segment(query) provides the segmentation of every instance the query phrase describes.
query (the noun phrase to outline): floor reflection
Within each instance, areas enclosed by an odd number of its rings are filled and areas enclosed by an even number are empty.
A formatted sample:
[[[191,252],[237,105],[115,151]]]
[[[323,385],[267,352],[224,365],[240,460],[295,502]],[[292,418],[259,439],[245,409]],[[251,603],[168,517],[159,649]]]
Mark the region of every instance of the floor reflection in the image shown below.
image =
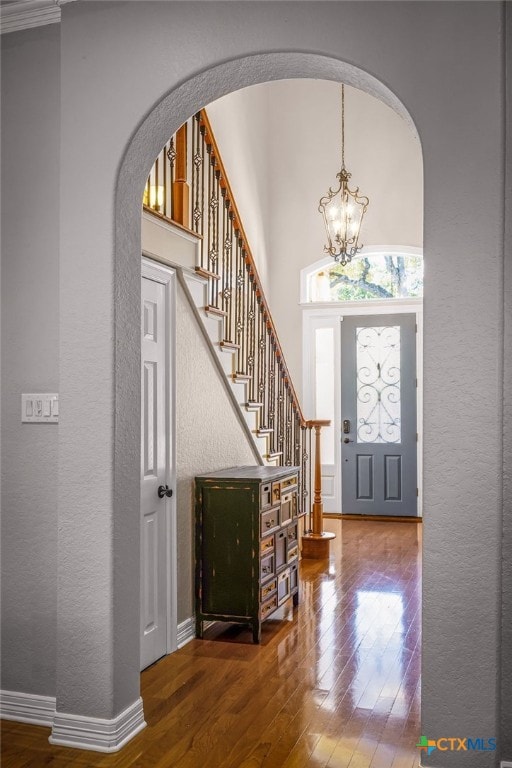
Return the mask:
[[[420,654],[420,584],[421,524],[334,520],[325,527],[338,535],[332,547],[329,564],[325,563],[314,598],[316,621],[316,659],[313,697],[322,715],[317,741],[307,764],[336,768],[410,768],[419,764],[415,738],[419,735]]]

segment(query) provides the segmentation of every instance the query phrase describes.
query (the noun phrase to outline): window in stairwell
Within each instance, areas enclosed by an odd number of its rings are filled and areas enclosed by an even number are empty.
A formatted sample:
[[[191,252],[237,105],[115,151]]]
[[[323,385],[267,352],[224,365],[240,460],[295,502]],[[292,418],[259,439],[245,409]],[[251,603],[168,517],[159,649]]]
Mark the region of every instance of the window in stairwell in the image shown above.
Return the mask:
[[[330,302],[421,298],[423,294],[423,258],[419,249],[411,249],[388,251],[366,249],[344,267],[332,261],[319,267],[318,262],[307,276],[307,302]]]

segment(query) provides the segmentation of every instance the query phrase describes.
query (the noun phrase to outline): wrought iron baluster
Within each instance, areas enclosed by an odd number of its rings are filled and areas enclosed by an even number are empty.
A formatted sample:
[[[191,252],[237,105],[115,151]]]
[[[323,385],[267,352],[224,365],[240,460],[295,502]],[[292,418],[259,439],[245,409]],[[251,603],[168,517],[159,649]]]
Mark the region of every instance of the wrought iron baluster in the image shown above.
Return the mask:
[[[271,452],[273,455],[276,451],[276,400],[275,377],[275,352],[274,339],[269,331],[268,337],[269,341],[268,348],[269,346],[269,428],[272,429],[271,438]]]
[[[173,192],[175,179],[175,164],[176,158],[175,139],[173,135],[170,140],[166,153],[169,163],[170,180],[169,185],[170,192],[169,196],[170,200],[170,216],[172,220],[174,217],[174,196]],[[193,119],[193,125],[196,123]],[[166,196],[166,202],[167,200],[167,194]]]
[[[287,382],[285,382],[284,393],[284,398],[285,426],[284,432],[285,436],[284,445],[285,450],[284,461],[283,463],[287,466],[292,465],[292,430],[291,407],[291,401],[289,388]]]
[[[220,205],[221,195],[220,179],[221,173],[216,161],[215,176],[215,241],[216,263],[216,274],[219,275],[219,279],[215,281],[215,306],[219,309],[219,291],[221,287],[221,274],[222,268],[220,256],[221,228],[221,203]]]
[[[236,262],[236,252],[233,251],[236,249],[236,237],[234,229],[234,215],[230,206],[228,213],[229,218],[228,227],[228,236],[227,273],[227,298],[228,304],[227,308],[228,314],[226,326],[227,328],[227,340],[233,343],[236,338],[233,331],[234,323],[234,304],[236,288],[234,278],[234,262]],[[227,204],[231,205],[229,199]]]
[[[198,211],[199,216],[200,230],[197,232],[202,235],[201,246],[201,266],[206,269],[208,269],[207,257],[207,252],[205,244],[204,232],[205,226],[205,177],[206,155],[206,149],[205,130],[204,126],[200,126],[200,144],[201,154],[200,177],[200,191]]]
[[[248,313],[249,352],[248,359],[248,373],[250,376],[249,389],[248,387],[249,400],[255,400],[256,357],[255,353],[256,339],[256,324],[255,301],[255,294],[254,275],[251,269],[249,272],[248,289],[249,296],[248,301],[249,308]]]
[[[207,167],[206,176],[206,184],[204,193],[203,206],[204,216],[206,231],[206,245],[205,243],[207,269],[210,273],[212,270],[211,249],[212,227],[212,209],[210,203],[210,198],[212,191],[212,168],[211,145],[208,141],[208,137],[205,135],[206,147],[206,163]],[[209,278],[208,287],[208,303],[211,303],[212,278]]]
[[[284,373],[283,371],[281,358],[279,355],[278,360],[279,390],[278,399],[278,410],[279,414],[278,427],[278,449],[281,454],[279,463],[284,466],[285,462],[285,453],[286,449],[285,442],[285,384]]]
[[[245,360],[247,340],[247,333],[245,311],[245,289],[247,272],[246,268],[244,243],[242,238],[240,238],[240,257],[239,268],[237,276],[237,281],[238,289],[237,294],[238,310],[238,322],[237,324],[238,338],[237,342],[240,346],[238,353],[238,358],[237,371],[242,374],[246,374]]]
[[[262,402],[261,419],[261,423],[262,427],[268,427],[268,408],[269,396],[267,370],[267,351],[266,349],[267,345],[266,322],[264,309],[262,304],[261,297],[259,297],[259,309],[260,331],[259,339],[260,355],[260,361],[259,396]]]

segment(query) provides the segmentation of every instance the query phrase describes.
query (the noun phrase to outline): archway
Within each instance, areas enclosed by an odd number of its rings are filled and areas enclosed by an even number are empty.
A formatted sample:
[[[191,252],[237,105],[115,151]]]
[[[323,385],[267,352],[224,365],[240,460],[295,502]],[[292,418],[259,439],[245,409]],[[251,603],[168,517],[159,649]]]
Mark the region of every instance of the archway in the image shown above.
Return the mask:
[[[154,159],[170,135],[202,106],[229,92],[254,84],[277,79],[306,78],[342,81],[376,96],[395,110],[415,129],[409,113],[388,87],[366,72],[342,61],[318,55],[292,52],[262,54],[229,61],[194,77],[167,95],[140,124],[127,147],[118,175],[115,208],[115,306],[116,328],[115,369],[115,420],[116,428],[114,462],[115,489],[114,494],[114,519],[129,517],[132,536],[138,537],[138,487],[140,444],[138,428],[134,428],[133,420],[124,418],[125,413],[134,414],[138,424],[140,381],[140,318],[139,311],[141,234],[140,229],[140,203],[143,188]],[[138,636],[130,640],[129,685],[134,699],[138,686]],[[120,561],[131,556],[125,550],[113,553]],[[138,633],[138,621],[133,621],[133,633]]]

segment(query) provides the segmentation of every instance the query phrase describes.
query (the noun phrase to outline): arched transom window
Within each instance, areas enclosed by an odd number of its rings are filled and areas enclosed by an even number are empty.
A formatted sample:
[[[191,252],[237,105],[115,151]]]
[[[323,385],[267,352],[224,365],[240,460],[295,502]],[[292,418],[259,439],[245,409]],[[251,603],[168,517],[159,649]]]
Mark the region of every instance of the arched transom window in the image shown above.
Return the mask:
[[[419,298],[423,297],[423,258],[421,249],[415,248],[371,248],[366,248],[344,267],[331,260],[318,262],[306,270],[305,295],[301,300],[309,302],[343,302],[350,301]]]

